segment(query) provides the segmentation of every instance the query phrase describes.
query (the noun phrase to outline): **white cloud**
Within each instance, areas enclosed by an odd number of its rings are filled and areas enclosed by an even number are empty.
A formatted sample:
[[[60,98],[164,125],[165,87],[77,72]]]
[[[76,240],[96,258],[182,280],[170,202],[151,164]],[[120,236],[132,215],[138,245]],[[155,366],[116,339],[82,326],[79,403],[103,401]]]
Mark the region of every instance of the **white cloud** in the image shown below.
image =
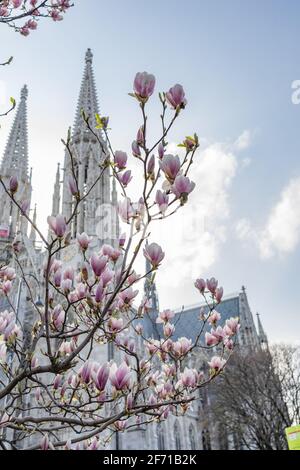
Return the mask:
[[[265,228],[262,233],[259,243],[259,247],[262,258],[268,258],[276,254],[276,252],[280,254],[290,253],[296,248],[300,241],[300,178],[292,179],[287,186],[283,189],[278,202],[272,209]]]
[[[238,163],[237,157],[232,150],[234,145],[215,143],[208,146],[196,156],[190,174],[191,179],[196,182],[196,187],[185,207],[173,216],[158,224],[152,231],[152,238],[157,239],[165,251],[168,262],[166,268],[162,267],[159,275],[160,283],[164,288],[172,282],[173,286],[188,280],[194,279],[214,264],[217,260],[220,247],[226,239],[226,226],[230,213],[230,189],[237,171]],[[175,151],[171,144],[169,151]]]
[[[300,177],[290,180],[281,193],[278,201],[271,210],[266,223],[264,227],[260,229],[253,228],[247,219],[241,219],[236,226],[236,233],[239,239],[254,241],[258,247],[260,255],[263,259],[267,259],[277,255],[283,255],[293,252],[300,242]]]
[[[240,136],[237,139],[234,144],[234,148],[239,151],[244,150],[250,146],[252,139],[252,132],[251,134],[250,130],[244,130]]]

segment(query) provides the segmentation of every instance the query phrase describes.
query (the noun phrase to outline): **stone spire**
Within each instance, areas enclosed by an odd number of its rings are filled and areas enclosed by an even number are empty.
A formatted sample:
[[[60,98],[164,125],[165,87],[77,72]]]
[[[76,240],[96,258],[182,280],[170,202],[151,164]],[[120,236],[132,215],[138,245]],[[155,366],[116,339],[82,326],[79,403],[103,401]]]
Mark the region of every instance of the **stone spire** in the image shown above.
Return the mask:
[[[30,237],[29,237],[30,239],[33,243],[34,244],[36,240],[36,232],[33,227],[34,226],[31,226]],[[34,225],[36,225],[37,219],[37,208],[36,204],[35,204],[33,216],[32,221]]]
[[[240,323],[241,326],[239,334],[239,340],[242,346],[248,347],[249,349],[256,350],[259,346],[259,338],[256,329],[253,317],[248,301],[245,287],[243,285],[241,291],[239,295],[239,301]]]
[[[27,104],[28,90],[25,84],[21,91],[20,100],[7,143],[1,164],[1,175],[4,183],[8,188],[10,176],[14,175],[18,178],[19,186],[16,196],[18,202],[27,202],[30,206],[32,188],[31,187],[31,173],[28,172],[28,144],[27,121]],[[17,207],[11,203],[10,198],[5,194],[3,189],[0,187],[0,217],[1,233],[5,232],[4,228],[7,228],[10,237],[13,237],[20,229],[25,235],[27,231],[27,221],[21,215]]]
[[[28,90],[25,84],[21,91],[20,102],[18,106],[17,111],[9,136],[1,166],[1,175],[10,175],[13,170],[14,174],[20,178],[26,176],[28,179],[28,145],[27,122],[27,104]]]
[[[255,314],[257,315],[258,333],[259,339],[262,349],[267,349],[268,347],[268,339],[261,322],[259,313]]]
[[[95,118],[95,114],[99,112],[97,95],[93,71],[92,65],[93,55],[90,48],[88,48],[85,57],[85,65],[79,96],[73,129],[73,133],[74,137],[79,134],[86,133],[86,127],[83,120],[82,115],[82,109],[86,115],[90,118],[90,124],[92,128],[95,128],[96,122]]]
[[[78,184],[78,188],[81,196],[85,194],[99,176],[101,172],[100,166],[106,155],[106,144],[100,131],[96,129],[95,113],[98,113],[98,107],[96,90],[92,67],[92,52],[88,48],[85,58],[85,64],[83,78],[80,90],[71,141],[71,149],[73,157],[74,169]],[[101,240],[103,230],[99,228],[104,216],[107,211],[107,205],[111,204],[111,199],[109,169],[107,169],[88,195],[83,204],[80,204],[72,225],[72,233],[73,237],[78,233],[85,231],[89,236],[98,236]],[[62,213],[68,219],[71,215],[74,204],[74,198],[71,196],[68,183],[69,178],[72,173],[70,155],[66,151],[64,162],[63,194],[62,205]],[[89,123],[94,132],[89,131],[82,117],[82,109],[89,118]],[[105,238],[108,238],[106,233]]]
[[[60,192],[61,194],[60,187],[60,163],[57,164],[56,178],[55,180],[53,193],[52,200],[52,208],[51,215],[53,216],[57,216],[60,212]],[[51,239],[51,232],[49,228],[48,233],[48,241],[52,240]]]

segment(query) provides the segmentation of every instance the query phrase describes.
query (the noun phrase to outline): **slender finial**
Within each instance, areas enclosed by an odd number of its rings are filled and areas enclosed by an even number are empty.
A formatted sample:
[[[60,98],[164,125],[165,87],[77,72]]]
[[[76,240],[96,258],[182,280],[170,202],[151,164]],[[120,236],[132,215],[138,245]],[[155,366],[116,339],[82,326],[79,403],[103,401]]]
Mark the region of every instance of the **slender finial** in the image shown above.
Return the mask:
[[[28,96],[28,89],[26,83],[21,90],[21,99],[22,99],[26,100]]]
[[[93,55],[90,48],[88,48],[85,56],[85,62],[88,63],[92,63]]]

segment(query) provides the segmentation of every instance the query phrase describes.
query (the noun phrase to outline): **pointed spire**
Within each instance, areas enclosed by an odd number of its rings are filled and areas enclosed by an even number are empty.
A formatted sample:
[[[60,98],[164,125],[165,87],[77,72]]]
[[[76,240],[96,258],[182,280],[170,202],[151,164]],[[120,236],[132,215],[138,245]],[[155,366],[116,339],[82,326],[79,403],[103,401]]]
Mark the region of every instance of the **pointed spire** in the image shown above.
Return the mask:
[[[28,90],[26,85],[21,89],[20,100],[12,127],[9,136],[2,161],[1,168],[1,174],[7,176],[15,174],[24,181],[28,181],[28,146],[27,123],[27,104]]]
[[[53,196],[52,207],[52,215],[55,216],[60,213],[60,163],[58,163],[57,166],[56,178],[55,180]]]
[[[265,332],[261,322],[259,313],[255,314],[257,315],[258,331],[259,340],[262,347],[264,349],[268,348],[268,341],[267,336]]]
[[[87,49],[85,57],[85,65],[83,77],[81,85],[77,108],[74,125],[73,132],[74,136],[87,132],[85,123],[83,121],[81,113],[82,109],[90,119],[90,123],[93,128],[96,125],[95,116],[98,112],[98,105],[96,89],[92,65],[93,53],[92,55],[91,49]]]
[[[112,178],[112,185],[111,200],[113,208],[112,227],[112,232],[113,244],[118,245],[118,242],[120,234],[120,229],[118,211],[118,198],[116,186],[116,179],[113,175]]]
[[[36,240],[36,232],[32,225],[31,227],[30,236],[29,238],[33,243],[34,244]],[[36,225],[37,219],[37,206],[35,203],[34,209],[33,218],[32,220],[34,225]]]

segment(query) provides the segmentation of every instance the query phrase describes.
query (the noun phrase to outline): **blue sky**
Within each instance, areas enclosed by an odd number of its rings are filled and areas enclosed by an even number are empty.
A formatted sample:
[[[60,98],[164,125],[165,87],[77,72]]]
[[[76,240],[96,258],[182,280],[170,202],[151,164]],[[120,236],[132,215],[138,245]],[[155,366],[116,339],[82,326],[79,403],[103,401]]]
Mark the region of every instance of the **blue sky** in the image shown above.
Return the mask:
[[[50,212],[52,188],[57,162],[63,160],[63,149],[60,140],[73,120],[82,73],[85,49],[91,47],[94,54],[94,68],[101,112],[111,116],[112,136],[116,148],[129,149],[139,123],[139,115],[128,95],[135,72],[146,70],[157,75],[157,89],[165,90],[177,82],[184,86],[189,103],[170,139],[175,143],[195,130],[201,138],[202,149],[195,165],[196,190],[191,198],[191,208],[184,220],[191,233],[177,234],[179,218],[156,235],[166,251],[167,257],[161,274],[159,291],[162,307],[195,303],[199,299],[191,283],[195,275],[218,277],[228,293],[239,290],[242,284],[246,286],[253,313],[259,311],[269,337],[274,341],[298,341],[300,328],[298,281],[299,277],[300,205],[300,144],[299,139],[300,107],[291,102],[292,82],[300,78],[299,53],[300,34],[299,25],[300,3],[296,0],[230,1],[214,0],[121,1],[75,0],[75,6],[60,24],[47,21],[41,22],[37,31],[25,38],[2,26],[0,33],[2,56],[15,56],[12,65],[1,70],[0,87],[7,100],[10,95],[17,97],[24,82],[29,86],[29,122],[30,160],[34,170],[34,186],[33,201],[38,202],[39,218],[45,228],[45,215]],[[1,121],[0,148],[2,154],[11,122],[10,118]],[[205,223],[201,234],[193,229],[195,212]],[[154,112],[158,111],[154,103],[149,106]]]

